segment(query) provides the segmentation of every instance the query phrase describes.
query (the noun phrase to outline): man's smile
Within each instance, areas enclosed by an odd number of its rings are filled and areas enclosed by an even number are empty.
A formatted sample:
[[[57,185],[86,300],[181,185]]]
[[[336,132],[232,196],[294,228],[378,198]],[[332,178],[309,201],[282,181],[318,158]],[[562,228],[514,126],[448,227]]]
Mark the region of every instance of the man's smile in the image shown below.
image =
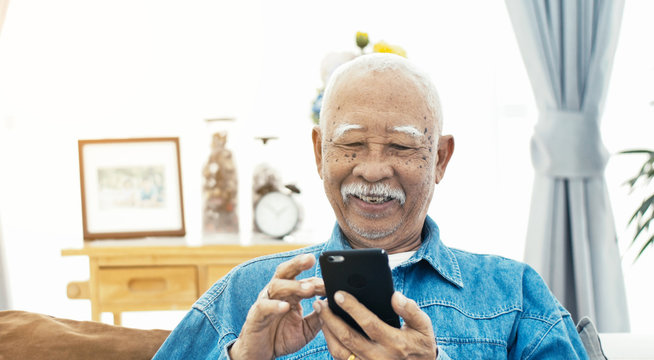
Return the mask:
[[[399,200],[390,197],[368,196],[363,196],[363,198],[356,196],[350,196],[347,204],[353,207],[359,214],[369,218],[379,218],[389,214],[399,207]]]
[[[373,204],[380,204],[394,200],[391,196],[368,195],[361,195],[359,196],[355,195],[353,196],[365,202]]]
[[[406,196],[404,192],[401,188],[393,187],[386,183],[377,183],[371,184],[358,182],[343,185],[341,189],[344,204],[353,208],[356,213],[367,218],[379,218],[389,215],[404,204]]]

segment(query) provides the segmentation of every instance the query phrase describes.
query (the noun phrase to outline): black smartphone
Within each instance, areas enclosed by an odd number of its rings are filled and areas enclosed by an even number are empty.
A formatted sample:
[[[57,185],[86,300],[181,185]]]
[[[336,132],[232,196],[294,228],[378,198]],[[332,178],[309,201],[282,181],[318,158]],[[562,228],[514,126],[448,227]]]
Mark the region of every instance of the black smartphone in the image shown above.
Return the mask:
[[[393,327],[400,328],[399,316],[393,310],[391,304],[391,298],[394,292],[393,282],[388,260],[388,255],[385,250],[376,248],[363,249],[332,251],[327,251],[321,254],[319,260],[330,309],[352,327],[367,336],[353,318],[337,305],[333,298],[335,292],[341,290],[353,295],[361,303],[382,320]]]

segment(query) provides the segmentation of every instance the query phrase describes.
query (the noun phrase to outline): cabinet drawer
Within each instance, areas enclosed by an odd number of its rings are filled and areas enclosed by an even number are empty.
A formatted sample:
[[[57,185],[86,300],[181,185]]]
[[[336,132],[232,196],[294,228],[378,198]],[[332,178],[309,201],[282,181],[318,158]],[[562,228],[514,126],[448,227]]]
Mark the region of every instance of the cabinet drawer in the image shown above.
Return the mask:
[[[198,297],[197,280],[197,269],[192,266],[175,266],[171,267],[139,267],[101,268],[99,272],[99,295],[102,304],[127,305],[153,304],[151,305],[187,306],[195,301]]]

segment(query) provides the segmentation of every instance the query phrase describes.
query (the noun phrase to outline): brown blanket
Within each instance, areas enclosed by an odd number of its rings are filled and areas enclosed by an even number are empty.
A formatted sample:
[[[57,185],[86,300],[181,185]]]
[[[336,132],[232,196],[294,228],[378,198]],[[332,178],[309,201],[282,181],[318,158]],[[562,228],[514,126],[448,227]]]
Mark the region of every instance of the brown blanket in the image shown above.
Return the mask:
[[[63,359],[71,360],[80,359],[90,359],[94,360],[111,359],[151,359],[169,334],[169,330],[143,330],[117,326],[96,322],[61,319],[45,315],[21,311],[0,311],[0,360]]]

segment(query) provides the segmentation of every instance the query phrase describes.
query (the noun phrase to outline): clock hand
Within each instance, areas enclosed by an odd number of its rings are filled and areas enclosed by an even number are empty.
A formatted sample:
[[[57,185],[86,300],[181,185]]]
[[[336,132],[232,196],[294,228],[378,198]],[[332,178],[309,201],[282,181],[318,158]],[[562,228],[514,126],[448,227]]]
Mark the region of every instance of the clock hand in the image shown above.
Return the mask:
[[[272,213],[276,213],[277,211],[276,207],[273,206],[273,204],[266,204],[265,208],[270,210]]]

